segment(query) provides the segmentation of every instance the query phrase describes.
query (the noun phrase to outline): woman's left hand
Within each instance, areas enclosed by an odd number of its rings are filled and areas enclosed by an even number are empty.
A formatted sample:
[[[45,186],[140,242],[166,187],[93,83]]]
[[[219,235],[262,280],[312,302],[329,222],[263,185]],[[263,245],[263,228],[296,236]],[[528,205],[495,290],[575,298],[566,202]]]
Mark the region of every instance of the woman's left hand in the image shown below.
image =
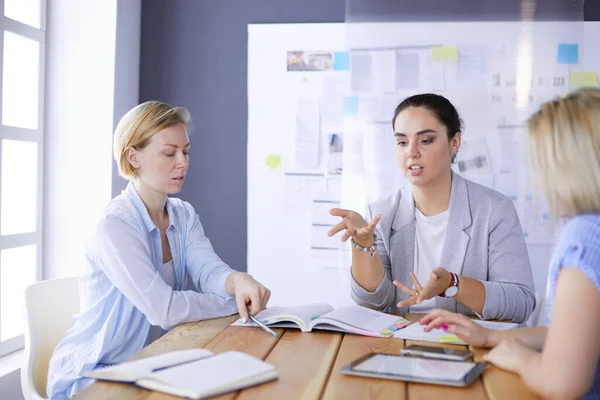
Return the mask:
[[[399,307],[407,307],[416,304],[420,304],[422,301],[427,300],[444,293],[445,291],[450,285],[452,278],[450,272],[441,267],[436,267],[430,274],[430,280],[422,287],[412,271],[410,274],[415,289],[410,289],[400,282],[395,280],[392,283],[411,297],[409,299],[401,301],[396,305]]]
[[[520,374],[533,358],[540,354],[535,351],[527,347],[516,339],[509,340],[504,340],[497,346],[488,353],[483,356],[483,360],[491,363],[500,368]]]
[[[226,281],[226,286],[228,292],[235,296],[239,314],[245,323],[249,320],[248,311],[255,315],[265,309],[271,295],[271,291],[258,282],[250,274],[239,272],[235,272],[230,274]]]

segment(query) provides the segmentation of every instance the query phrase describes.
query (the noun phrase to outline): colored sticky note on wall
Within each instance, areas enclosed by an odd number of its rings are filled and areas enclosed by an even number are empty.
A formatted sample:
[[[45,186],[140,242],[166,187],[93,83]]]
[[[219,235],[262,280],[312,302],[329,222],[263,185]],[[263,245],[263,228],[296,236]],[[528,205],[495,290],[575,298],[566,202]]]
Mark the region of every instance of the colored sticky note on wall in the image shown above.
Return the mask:
[[[577,64],[579,56],[578,49],[578,44],[562,43],[558,45],[558,50],[557,59],[558,63],[563,64]]]
[[[350,59],[349,52],[334,52],[334,58],[333,67],[335,71],[349,70],[350,68]]]
[[[281,158],[279,155],[273,154],[269,154],[265,160],[265,164],[272,170],[276,169],[281,167]]]
[[[570,72],[570,88],[573,89],[580,87],[590,86],[594,87],[598,86],[598,78],[596,72],[591,71],[587,72]]]
[[[344,114],[349,115],[357,115],[358,113],[358,105],[359,101],[357,96],[348,96],[344,98]]]
[[[458,52],[458,46],[434,46],[431,50],[432,61],[437,62],[446,62],[457,61],[459,57]]]

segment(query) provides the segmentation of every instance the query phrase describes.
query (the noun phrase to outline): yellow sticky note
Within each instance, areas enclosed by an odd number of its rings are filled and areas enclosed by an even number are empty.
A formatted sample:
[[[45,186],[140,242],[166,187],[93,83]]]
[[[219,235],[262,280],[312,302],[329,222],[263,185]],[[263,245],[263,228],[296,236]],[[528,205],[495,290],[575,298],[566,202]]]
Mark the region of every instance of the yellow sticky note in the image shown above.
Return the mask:
[[[384,336],[389,336],[393,335],[393,331],[389,329],[384,329],[380,331],[380,334]]]
[[[273,154],[269,154],[265,160],[265,164],[272,170],[276,169],[281,167],[281,158],[279,155]]]
[[[598,86],[598,78],[596,72],[570,72],[570,88],[574,89],[579,87],[590,86],[594,87]]]
[[[466,343],[457,337],[458,336],[453,335],[445,335],[440,337],[440,341],[443,343],[450,343],[459,344],[463,344]]]
[[[432,61],[437,62],[442,62],[457,61],[459,57],[458,52],[458,46],[434,46],[431,50]]]

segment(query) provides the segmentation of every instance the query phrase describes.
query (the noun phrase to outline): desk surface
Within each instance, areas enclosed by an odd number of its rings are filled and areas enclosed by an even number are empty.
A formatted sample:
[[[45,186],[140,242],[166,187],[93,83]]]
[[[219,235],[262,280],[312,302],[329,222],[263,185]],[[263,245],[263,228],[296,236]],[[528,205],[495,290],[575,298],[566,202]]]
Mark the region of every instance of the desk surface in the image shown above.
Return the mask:
[[[237,316],[182,324],[138,353],[133,359],[139,359],[175,350],[203,347],[217,353],[229,350],[237,350],[265,360],[275,366],[279,376],[278,380],[241,391],[217,397],[217,399],[352,399],[414,399],[441,398],[445,400],[460,399],[517,399],[524,400],[537,398],[524,384],[518,376],[491,366],[469,387],[460,388],[341,375],[338,371],[342,366],[369,352],[398,353],[400,348],[412,344],[423,344],[435,346],[437,344],[390,338],[374,338],[342,333],[322,331],[303,333],[296,329],[275,329],[280,337],[275,338],[261,329],[229,326]],[[173,399],[177,397],[141,389],[133,385],[115,383],[97,382],[78,396],[76,400],[123,399],[150,400]],[[475,355],[475,360],[479,361],[486,350],[471,348]],[[441,344],[437,346],[453,348],[465,348],[466,346]],[[404,315],[410,320],[417,320],[421,315]]]

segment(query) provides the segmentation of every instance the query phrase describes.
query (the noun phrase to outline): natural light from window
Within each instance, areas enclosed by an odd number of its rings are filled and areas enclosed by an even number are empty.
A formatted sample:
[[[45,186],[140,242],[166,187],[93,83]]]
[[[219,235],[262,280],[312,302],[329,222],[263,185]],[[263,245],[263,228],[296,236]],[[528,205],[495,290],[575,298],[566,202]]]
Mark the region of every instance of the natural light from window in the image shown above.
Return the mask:
[[[3,81],[2,106],[2,125],[32,129],[38,129],[39,61],[39,42],[20,36],[9,31],[4,31],[4,40]]]
[[[40,0],[4,0],[4,10],[5,16],[12,19],[36,28],[40,28],[41,14],[41,4]]]
[[[37,214],[36,209],[37,205],[38,161],[38,143],[32,142],[9,140],[2,140],[2,152],[0,200],[0,231],[2,235],[10,235],[36,231]]]

